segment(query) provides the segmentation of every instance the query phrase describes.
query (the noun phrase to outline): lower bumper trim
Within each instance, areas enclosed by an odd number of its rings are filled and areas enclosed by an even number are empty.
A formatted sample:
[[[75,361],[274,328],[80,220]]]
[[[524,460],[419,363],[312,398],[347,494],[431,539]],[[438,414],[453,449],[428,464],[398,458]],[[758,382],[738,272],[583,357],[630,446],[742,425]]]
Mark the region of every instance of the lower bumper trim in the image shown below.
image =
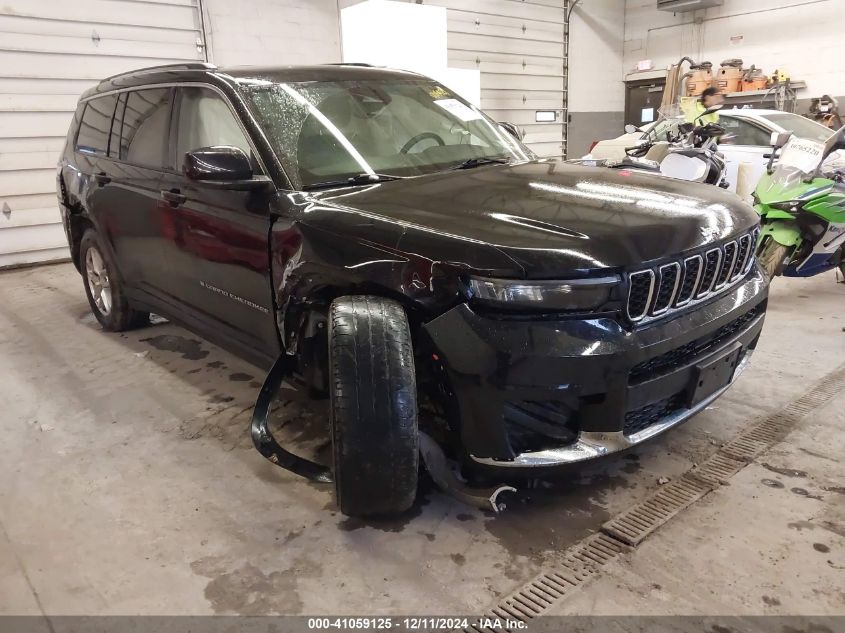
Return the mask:
[[[512,460],[498,460],[489,458],[470,456],[474,462],[487,466],[502,468],[511,468],[552,467],[581,462],[622,451],[639,444],[680,424],[703,410],[724,393],[736,380],[748,364],[753,351],[749,349],[737,366],[731,382],[692,407],[678,411],[666,417],[638,432],[627,436],[622,431],[605,433],[595,432],[581,432],[577,441],[570,445],[563,447],[519,454]]]

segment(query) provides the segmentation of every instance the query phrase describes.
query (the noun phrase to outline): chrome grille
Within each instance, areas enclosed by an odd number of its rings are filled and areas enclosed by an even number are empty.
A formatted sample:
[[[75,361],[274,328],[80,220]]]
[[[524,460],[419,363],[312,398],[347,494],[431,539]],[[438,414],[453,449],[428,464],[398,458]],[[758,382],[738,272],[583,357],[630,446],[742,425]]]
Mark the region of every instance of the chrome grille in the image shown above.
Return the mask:
[[[687,304],[692,299],[694,290],[696,289],[700,280],[703,268],[703,259],[701,255],[697,255],[684,260],[683,273],[683,278],[676,302],[676,307],[681,307]]]
[[[701,298],[707,295],[713,288],[722,259],[722,250],[717,248],[707,251],[704,256],[704,271],[702,281],[696,292],[696,298]]]
[[[650,269],[629,274],[629,292],[627,306],[628,317],[633,321],[639,320],[646,316],[646,312],[653,296],[655,277],[654,272]]]
[[[657,293],[651,312],[652,315],[656,315],[661,314],[669,309],[676,294],[681,270],[680,263],[674,262],[673,263],[661,266],[659,269],[659,279]]]
[[[725,244],[723,248],[723,256],[722,265],[717,276],[717,280],[714,289],[721,289],[727,282],[732,273],[737,260],[738,245],[736,241],[732,241]]]
[[[680,260],[663,264],[653,269],[649,268],[632,272],[628,276],[629,284],[627,306],[627,317],[634,322],[649,320],[705,299],[715,293],[723,291],[735,283],[748,272],[754,260],[755,240],[758,229],[702,253],[690,256]]]
[[[749,255],[752,251],[752,235],[751,234],[741,237],[738,241],[739,247],[737,259],[730,280],[732,281],[745,271]]]

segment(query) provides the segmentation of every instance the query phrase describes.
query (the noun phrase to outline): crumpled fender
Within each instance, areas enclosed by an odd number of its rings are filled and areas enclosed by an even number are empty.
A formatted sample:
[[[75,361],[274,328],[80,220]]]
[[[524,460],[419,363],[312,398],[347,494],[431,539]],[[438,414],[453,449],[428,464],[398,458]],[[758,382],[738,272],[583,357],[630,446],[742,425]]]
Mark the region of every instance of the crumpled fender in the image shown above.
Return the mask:
[[[763,224],[759,240],[761,240],[767,235],[771,236],[774,241],[784,246],[797,246],[801,243],[802,239],[799,228],[793,219],[789,221],[776,221]]]

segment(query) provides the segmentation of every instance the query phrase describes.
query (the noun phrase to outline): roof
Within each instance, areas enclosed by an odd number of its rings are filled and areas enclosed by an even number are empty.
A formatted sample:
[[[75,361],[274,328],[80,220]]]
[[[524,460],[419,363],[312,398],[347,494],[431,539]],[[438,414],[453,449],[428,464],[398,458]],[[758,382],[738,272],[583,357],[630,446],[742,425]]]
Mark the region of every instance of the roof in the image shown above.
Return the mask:
[[[328,64],[324,65],[298,66],[241,67],[223,68],[218,71],[237,79],[261,79],[277,83],[284,82],[309,81],[333,81],[349,79],[367,79],[406,78],[419,75],[410,71],[400,70],[361,64]]]
[[[352,79],[365,79],[405,78],[421,75],[408,71],[353,63],[300,66],[227,67],[221,68],[207,62],[186,62],[138,69],[105,78],[82,95],[82,99],[115,89],[170,82],[196,80],[215,77],[221,80],[237,81],[255,79],[274,82],[321,81],[336,81]]]
[[[732,115],[761,116],[775,114],[784,114],[785,112],[780,110],[772,109],[742,108],[736,107],[738,108],[724,108],[719,112],[722,114],[728,113]]]

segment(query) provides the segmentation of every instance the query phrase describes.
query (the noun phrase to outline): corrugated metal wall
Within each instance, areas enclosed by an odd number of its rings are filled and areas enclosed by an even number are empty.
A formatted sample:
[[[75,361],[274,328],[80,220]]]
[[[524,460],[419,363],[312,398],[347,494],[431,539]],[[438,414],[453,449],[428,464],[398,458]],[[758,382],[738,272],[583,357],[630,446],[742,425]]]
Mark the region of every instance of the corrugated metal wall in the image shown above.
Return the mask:
[[[204,59],[199,16],[195,0],[75,0],[68,2],[53,0],[3,0],[0,4],[0,267],[63,258],[68,254],[56,204],[55,167],[79,94],[102,78],[130,69],[179,61]]]
[[[77,0],[61,3],[57,0],[3,0],[0,4],[0,267],[67,257],[67,253],[54,194],[55,165],[78,95],[103,77],[134,68],[204,58],[198,0]],[[569,0],[423,0],[448,9],[449,65],[481,70],[482,107],[497,119],[514,122],[526,132],[526,141],[541,155],[563,154],[566,116],[564,15]],[[535,123],[535,110],[556,110],[559,118],[555,123]],[[333,39],[315,59],[329,61],[338,44]],[[329,0],[303,4],[304,10],[325,12]],[[208,0],[210,19],[221,13],[221,0]],[[287,47],[296,51],[299,37],[280,37]],[[258,62],[293,63],[275,58]],[[220,50],[220,60],[225,63],[228,51]],[[301,45],[313,48],[313,41]]]
[[[540,155],[560,155],[565,153],[566,85],[567,59],[564,25],[568,0],[424,0],[425,4],[447,7],[449,66],[481,70],[481,107],[497,120],[515,122],[525,133],[527,143]],[[555,123],[535,123],[536,110],[555,110],[559,114]]]

